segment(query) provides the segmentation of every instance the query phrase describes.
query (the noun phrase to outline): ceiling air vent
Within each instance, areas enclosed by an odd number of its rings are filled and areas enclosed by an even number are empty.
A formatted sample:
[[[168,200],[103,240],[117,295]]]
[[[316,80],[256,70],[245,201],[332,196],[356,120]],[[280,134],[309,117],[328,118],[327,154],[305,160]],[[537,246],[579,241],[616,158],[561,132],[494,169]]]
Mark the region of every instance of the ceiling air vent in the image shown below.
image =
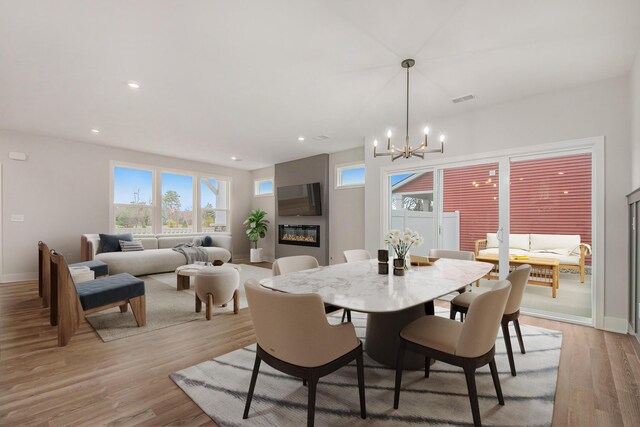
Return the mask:
[[[459,103],[469,101],[476,98],[474,95],[470,94],[468,95],[467,95],[459,97],[452,99],[452,102],[455,103]]]
[[[323,141],[327,139],[329,139],[329,137],[325,135],[320,135],[312,138],[313,140],[318,141]]]

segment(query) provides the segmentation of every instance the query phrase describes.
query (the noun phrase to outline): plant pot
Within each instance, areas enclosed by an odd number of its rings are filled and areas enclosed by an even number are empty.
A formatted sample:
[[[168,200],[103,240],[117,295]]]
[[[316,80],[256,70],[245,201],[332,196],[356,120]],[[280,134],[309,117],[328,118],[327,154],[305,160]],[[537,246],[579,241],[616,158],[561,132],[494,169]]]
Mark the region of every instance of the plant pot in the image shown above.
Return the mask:
[[[262,257],[263,248],[259,248],[255,249],[253,248],[251,249],[250,250],[250,262],[254,263],[258,263],[263,261],[263,255]]]

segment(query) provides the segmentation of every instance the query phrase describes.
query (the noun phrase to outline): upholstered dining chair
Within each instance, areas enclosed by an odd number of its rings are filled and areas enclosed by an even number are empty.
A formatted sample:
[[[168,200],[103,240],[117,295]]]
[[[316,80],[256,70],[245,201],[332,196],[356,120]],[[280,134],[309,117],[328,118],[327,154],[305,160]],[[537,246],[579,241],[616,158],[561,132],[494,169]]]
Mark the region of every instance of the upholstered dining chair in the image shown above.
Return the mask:
[[[356,262],[360,261],[371,260],[371,255],[367,250],[361,249],[355,249],[353,250],[347,250],[343,252],[344,258],[346,263]],[[350,323],[351,321],[351,313],[349,309],[344,309],[341,322],[344,322],[345,316]]]
[[[297,255],[299,256],[282,257],[275,260],[272,266],[272,272],[273,276],[281,275],[319,267],[319,263],[315,257],[307,255]]]
[[[398,409],[404,358],[406,350],[425,355],[425,377],[429,377],[431,358],[463,368],[466,379],[474,425],[481,426],[481,420],[475,378],[475,369],[489,364],[494,385],[500,405],[505,405],[495,362],[495,342],[501,318],[509,296],[511,285],[509,281],[504,280],[496,283],[491,291],[478,295],[470,306],[468,312],[468,320],[463,323],[437,316],[424,316],[407,325],[401,330],[396,367],[396,375],[394,399],[394,408]]]
[[[475,253],[470,251],[447,250],[443,249],[430,249],[428,257],[433,258],[442,258],[462,260],[469,261],[475,261]],[[458,289],[458,293],[462,293],[466,290],[466,286]]]
[[[328,323],[324,312],[322,298],[316,294],[288,294],[267,289],[261,286],[252,278],[245,283],[245,292],[254,326],[257,342],[256,355],[244,412],[243,419],[248,419],[249,412],[261,361],[284,373],[301,379],[308,385],[308,403],[307,426],[314,426],[316,393],[318,380],[356,359],[361,418],[366,419],[363,356],[362,342],[357,338],[353,324],[347,323],[332,326]]]
[[[512,283],[512,288],[501,322],[503,334],[512,376],[516,376],[516,372],[509,330],[509,322],[513,322],[522,355],[526,353],[519,323],[520,308],[522,301],[526,284],[529,278],[531,270],[531,266],[527,264],[523,264],[509,274],[506,279]],[[455,319],[456,313],[460,313],[460,318],[462,322],[473,300],[480,294],[467,292],[457,296],[451,301],[450,314],[450,319]]]
[[[344,258],[347,263],[367,260],[371,260],[371,255],[367,250],[361,249],[355,249],[351,250],[346,250],[343,252]]]
[[[319,267],[319,263],[315,257],[307,255],[300,255],[298,256],[283,257],[275,260],[272,266],[272,272],[273,276],[281,275]],[[342,308],[329,304],[325,304],[325,313],[332,313],[341,309]],[[349,322],[351,321],[351,315],[346,310],[343,314],[342,321],[344,321],[344,313],[347,313],[347,317]]]

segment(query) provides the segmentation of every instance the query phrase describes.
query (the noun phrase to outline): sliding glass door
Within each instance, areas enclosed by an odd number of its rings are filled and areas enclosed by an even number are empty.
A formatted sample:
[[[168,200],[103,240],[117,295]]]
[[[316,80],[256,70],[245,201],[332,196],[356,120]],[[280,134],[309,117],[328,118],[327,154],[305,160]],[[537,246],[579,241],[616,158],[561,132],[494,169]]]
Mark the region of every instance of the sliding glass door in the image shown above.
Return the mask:
[[[491,289],[497,279],[503,279],[517,266],[527,263],[533,266],[531,278],[526,288],[522,307],[525,312],[563,318],[588,323],[592,317],[592,268],[593,202],[592,155],[589,149],[561,153],[520,156],[504,156],[486,161],[455,163],[388,173],[388,228],[417,230],[426,239],[423,247],[411,250],[412,254],[427,256],[430,249],[438,248],[473,252],[478,259],[495,265],[493,273],[473,287],[473,292],[484,292]]]

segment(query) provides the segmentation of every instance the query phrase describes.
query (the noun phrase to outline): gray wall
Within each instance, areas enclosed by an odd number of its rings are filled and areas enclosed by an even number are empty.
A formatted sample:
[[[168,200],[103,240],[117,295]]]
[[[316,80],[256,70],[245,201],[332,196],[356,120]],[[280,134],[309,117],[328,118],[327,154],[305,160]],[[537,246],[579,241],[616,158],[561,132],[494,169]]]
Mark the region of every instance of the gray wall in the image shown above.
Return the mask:
[[[441,129],[447,133],[448,141],[444,157],[450,156],[454,157],[516,147],[529,146],[595,136],[605,136],[605,232],[604,252],[599,255],[605,257],[605,280],[604,325],[626,325],[628,306],[627,211],[625,207],[625,195],[631,191],[631,175],[629,164],[631,153],[630,89],[629,78],[625,76],[588,85],[570,88],[456,115],[434,119],[431,127],[437,131]],[[390,164],[389,158],[373,158],[372,136],[365,143],[366,174],[365,205],[366,248],[373,251],[381,244],[380,225],[381,190],[380,185],[380,168]],[[420,129],[413,129],[417,135]],[[408,167],[412,161],[406,161]]]
[[[275,164],[275,188],[284,186],[319,182],[321,186],[322,198],[322,216],[296,216],[279,217],[276,202],[276,236],[277,236],[277,224],[295,224],[320,225],[320,247],[312,247],[278,244],[276,237],[275,243],[275,258],[298,255],[310,255],[315,257],[321,265],[327,265],[329,260],[329,214],[330,210],[329,191],[329,154],[321,154],[315,156],[283,163]]]
[[[251,209],[261,209],[267,212],[266,219],[270,221],[268,228],[266,237],[258,242],[258,248],[263,248],[263,260],[272,262],[275,258],[275,237],[277,228],[275,212],[275,198],[274,194],[269,196],[253,196],[251,203]],[[273,178],[275,173],[274,166],[251,171],[251,176],[253,181],[258,179]],[[274,186],[274,193],[275,191],[275,184]]]
[[[110,160],[121,161],[231,177],[231,213],[234,257],[248,257],[249,243],[244,236],[242,224],[251,206],[252,184],[250,172],[211,164],[182,160],[156,155],[10,131],[0,130],[0,161],[2,165],[2,281],[35,279],[37,270],[37,241],[42,240],[64,253],[73,261],[80,260],[80,235],[84,233],[108,232],[109,228]],[[10,151],[26,152],[29,161],[21,162],[7,159]],[[25,222],[10,222],[11,214],[24,214]]]
[[[365,187],[345,188],[336,188],[336,165],[364,161],[364,147],[353,149],[330,154],[329,166],[330,188],[330,202],[331,208],[329,215],[331,226],[329,233],[330,245],[330,264],[344,263],[343,251],[351,249],[364,249],[364,195]]]

